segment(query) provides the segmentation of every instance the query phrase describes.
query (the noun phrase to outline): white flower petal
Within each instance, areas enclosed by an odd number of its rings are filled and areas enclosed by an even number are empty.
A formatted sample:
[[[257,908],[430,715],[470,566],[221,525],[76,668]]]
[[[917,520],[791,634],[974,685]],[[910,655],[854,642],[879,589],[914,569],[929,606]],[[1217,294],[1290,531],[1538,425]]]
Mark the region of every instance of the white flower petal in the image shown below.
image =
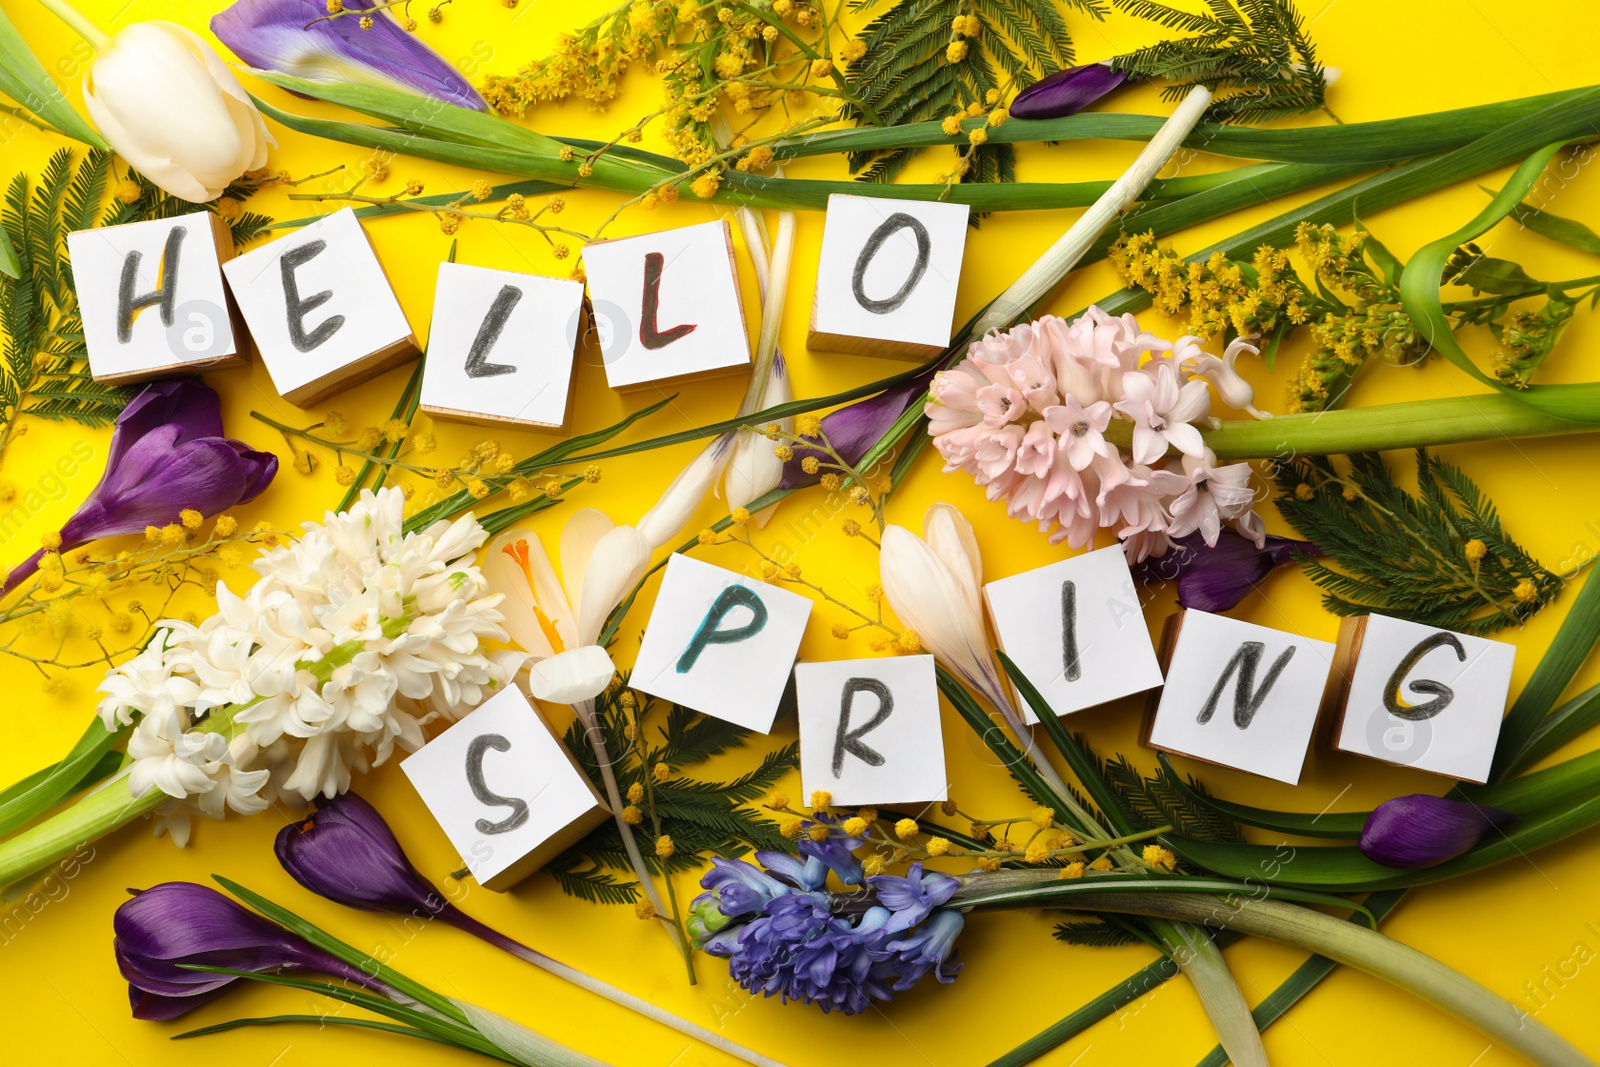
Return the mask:
[[[529,668],[529,691],[538,699],[553,703],[571,704],[598,696],[611,682],[615,673],[614,665],[607,651],[599,645],[586,645],[537,662]]]

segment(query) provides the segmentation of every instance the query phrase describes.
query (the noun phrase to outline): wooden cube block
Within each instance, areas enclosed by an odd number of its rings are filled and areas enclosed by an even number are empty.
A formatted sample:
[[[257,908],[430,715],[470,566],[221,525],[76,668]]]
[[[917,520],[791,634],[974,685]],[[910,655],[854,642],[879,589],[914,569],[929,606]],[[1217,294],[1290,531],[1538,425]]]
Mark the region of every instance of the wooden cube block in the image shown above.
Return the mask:
[[[1059,716],[1161,686],[1162,674],[1125,555],[1120,546],[1111,546],[986,584],[983,590],[1001,647]],[[1018,698],[1028,723],[1038,722],[1031,708]]]
[[[1298,783],[1333,662],[1335,645],[1205,612],[1184,609],[1169,619],[1163,639],[1166,685],[1150,696],[1143,742],[1149,747],[1260,775],[1293,785]]]
[[[557,431],[564,430],[570,409],[575,348],[583,317],[583,285],[576,281],[446,262],[440,263],[419,408],[435,418]]]
[[[750,365],[750,351],[728,223],[723,220],[631,237],[589,243],[582,252],[594,321],[608,382],[613,389],[626,390],[735,373]]]
[[[347,207],[227,262],[223,272],[279,395],[296,406],[309,406],[417,356],[417,341],[355,212]]]
[[[1343,620],[1339,640],[1339,656],[1346,664],[1336,699],[1335,747],[1339,750],[1479,784],[1487,780],[1509,691],[1515,655],[1515,646],[1375,614]]]
[[[810,349],[916,360],[930,359],[949,345],[970,209],[960,204],[839,194],[831,194],[828,203],[808,339]]]
[[[793,666],[813,603],[808,598],[682,554],[671,555],[630,678],[631,687],[758,732],[770,731]]]
[[[245,361],[245,338],[224,282],[222,265],[233,256],[232,237],[226,224],[214,213],[204,210],[185,215],[72,232],[67,240],[91,373],[97,382],[128,383],[237,365]]]
[[[478,882],[493,891],[503,891],[525,878],[611,816],[601,799],[546,722],[518,689],[508,686],[401,763],[401,767]]]
[[[807,797],[817,790],[829,791],[835,805],[902,804],[945,800],[947,787],[938,693],[932,655],[801,663],[795,666],[803,791]]]

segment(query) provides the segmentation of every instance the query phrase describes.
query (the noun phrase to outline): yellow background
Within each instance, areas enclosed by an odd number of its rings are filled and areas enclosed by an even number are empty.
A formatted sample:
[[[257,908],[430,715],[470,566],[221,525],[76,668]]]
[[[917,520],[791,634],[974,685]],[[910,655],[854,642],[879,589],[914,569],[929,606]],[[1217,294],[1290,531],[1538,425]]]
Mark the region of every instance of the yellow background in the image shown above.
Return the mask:
[[[607,1062],[653,1066],[734,1062],[443,927],[410,932],[391,919],[353,912],[310,897],[277,868],[269,844],[288,812],[202,824],[183,852],[138,824],[95,845],[93,859],[5,935],[0,954],[8,1062],[145,1065],[185,1060],[283,1065],[342,1062],[470,1063],[466,1054],[379,1035],[298,1027],[238,1032],[174,1046],[166,1038],[183,1027],[132,1021],[110,949],[112,912],[128,887],[226,873],[440,990],[495,1008]],[[966,968],[953,986],[926,984],[882,1009],[852,1019],[745,997],[717,961],[701,957],[694,989],[663,935],[625,909],[575,902],[537,875],[506,896],[473,888],[465,904],[474,915],[544,951],[796,1066],[862,1062],[957,1065],[986,1063],[1149,961],[1148,948],[1072,949],[1049,939],[1050,918],[1029,914],[975,917],[960,941]],[[1343,69],[1329,101],[1346,121],[1387,118],[1600,82],[1588,2],[1307,0],[1303,5],[1325,62]],[[1599,1057],[1600,904],[1593,885],[1600,845],[1591,833],[1527,858],[1411,895],[1384,930],[1472,975]],[[1510,1064],[1515,1059],[1466,1026],[1381,983],[1342,968],[1265,1036],[1274,1063],[1300,1065]],[[1593,438],[1447,448],[1500,504],[1511,532],[1552,568],[1600,548],[1600,466]],[[548,53],[555,32],[583,24],[601,4],[529,0],[513,11],[487,0],[457,0],[422,36],[476,78]],[[1049,1055],[1049,1064],[1193,1063],[1214,1044],[1193,992],[1176,980]],[[60,693],[45,696],[32,666],[1,656],[0,780],[10,781],[60,756],[91,715],[97,670],[78,671]],[[1202,778],[1226,798],[1309,811],[1364,808],[1396,794],[1444,789],[1441,780],[1316,749],[1298,789],[1206,766]],[[973,519],[993,578],[1041,565],[1060,553],[928,457],[892,503],[891,519],[917,529],[928,502],[954,501]],[[109,435],[35,422],[4,458],[3,474],[26,492],[77,442],[88,440],[95,456],[21,532],[0,542],[5,562],[24,557],[91,487]],[[783,336],[798,396],[829,393],[898,369],[881,361],[805,351],[805,330],[822,217],[802,212]],[[1001,289],[1076,217],[1067,211],[992,216],[969,240],[957,321]],[[420,336],[429,322],[435,266],[450,244],[427,217],[374,219],[367,228]],[[871,546],[842,537],[835,522],[809,540],[787,531],[822,500],[819,490],[784,504],[762,542],[789,541],[808,576],[851,599],[877,577]],[[441,883],[458,859],[393,764],[360,782],[426,875]],[[605,479],[571,500],[634,521],[698,445],[605,463]],[[303,426],[327,409],[301,413],[278,398],[261,366],[211,376],[224,401],[229,432],[287,457],[281,438],[247,413],[251,409]],[[1366,220],[1403,257],[1475,213],[1485,195],[1471,182]],[[965,727],[947,711],[945,737],[953,795],[973,810],[1023,810],[1024,803]],[[1306,579],[1280,572],[1235,615],[1331,641],[1338,626]],[[1081,143],[1023,148],[1019,175],[1031,181],[1112,177],[1133,157],[1136,145]],[[460,231],[460,261],[563,274],[541,240],[525,229],[472,222]],[[240,516],[291,527],[339,500],[329,463],[307,478],[285,467],[274,487]],[[1439,363],[1418,371],[1378,366],[1363,376],[1351,401],[1366,404],[1472,391],[1462,374]],[[547,132],[604,137],[658,102],[655,82],[637,73],[612,114],[546,107],[532,121]],[[635,433],[653,436],[732,415],[743,381],[691,385]],[[83,46],[30,0],[7,0],[6,9],[45,64],[78,83]],[[1479,243],[1547,278],[1593,273],[1592,260],[1506,227]],[[596,428],[656,398],[608,391],[594,352],[584,351],[577,379],[576,429]],[[86,0],[86,12],[105,29],[162,17],[204,33],[209,3]],[[190,1026],[251,1014],[336,1010],[328,1002],[286,991],[250,987],[192,1015]],[[366,152],[277,130],[271,165],[301,176],[341,164],[358,169]],[[1252,1004],[1302,961],[1300,952],[1252,942],[1227,953]],[[1103,751],[1151,762],[1137,744],[1138,705],[1126,702],[1073,718]],[[1069,15],[1080,58],[1101,59],[1149,37],[1149,28],[1118,16],[1103,24]],[[1599,328],[1582,312],[1547,369],[1552,380],[1591,380]],[[409,370],[397,370],[331,401],[357,426],[385,418]],[[1570,593],[1522,631],[1500,635],[1519,649],[1514,689],[1522,685],[1568,608]],[[61,140],[8,125],[2,176],[38,169]],[[724,209],[685,202],[670,210],[625,213],[612,235],[704,221]],[[464,188],[474,176],[442,166],[396,159],[384,193],[417,176],[433,191]],[[1552,209],[1600,227],[1596,175],[1586,170],[1557,194]],[[1119,286],[1100,264],[1073,276],[1051,308],[1070,312]],[[1186,252],[1311,196],[1306,194],[1177,235]],[[827,635],[836,611],[820,606],[803,652],[813,658],[868,654],[865,639],[844,646]],[[616,204],[607,193],[572,193],[563,224],[590,231]],[[1259,405],[1278,409],[1302,348],[1293,347],[1270,379],[1253,364]],[[249,205],[284,219],[315,211],[272,190]],[[843,177],[842,161],[819,157],[790,169],[796,177]],[[438,427],[448,458],[484,435],[456,425]],[[911,172],[925,181],[950,165],[943,151],[927,153]],[[552,439],[494,431],[520,457]],[[1118,96],[1116,108],[1156,110],[1151,89]],[[646,596],[619,643],[623,663],[647,611]],[[702,556],[733,568],[751,562],[735,545]],[[758,318],[749,259],[739,251],[751,325]],[[335,113],[254,85],[299,112]],[[546,513],[535,528],[553,537],[566,508]],[[721,760],[703,773],[736,773],[748,756]],[[1172,605],[1162,595],[1147,610],[1155,628]],[[341,175],[299,189],[338,188]],[[1268,527],[1287,533],[1268,506]],[[1593,663],[1578,682],[1600,680]]]

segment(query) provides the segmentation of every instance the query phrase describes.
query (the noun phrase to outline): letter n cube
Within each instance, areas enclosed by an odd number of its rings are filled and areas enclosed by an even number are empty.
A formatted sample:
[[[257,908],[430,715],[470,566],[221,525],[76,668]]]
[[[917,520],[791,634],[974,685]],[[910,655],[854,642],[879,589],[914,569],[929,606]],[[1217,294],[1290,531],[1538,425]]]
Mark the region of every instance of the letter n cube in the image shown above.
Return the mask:
[[[1475,783],[1485,783],[1490,771],[1509,691],[1515,654],[1515,646],[1376,614],[1345,620],[1340,632],[1339,657],[1344,666],[1338,702],[1339,722],[1335,732],[1336,749]]]
[[[514,686],[496,694],[400,764],[428,808],[479,883],[495,892],[508,889],[565,850],[610,816],[600,797],[538,712]]]
[[[1144,742],[1151,747],[1297,785],[1335,656],[1332,644],[1201,611],[1184,610],[1169,619],[1162,650],[1167,660],[1165,687],[1151,700],[1156,706],[1146,725]]]
[[[770,732],[795,660],[813,602],[805,597],[679,553],[671,556],[630,677],[631,687],[757,732]]]

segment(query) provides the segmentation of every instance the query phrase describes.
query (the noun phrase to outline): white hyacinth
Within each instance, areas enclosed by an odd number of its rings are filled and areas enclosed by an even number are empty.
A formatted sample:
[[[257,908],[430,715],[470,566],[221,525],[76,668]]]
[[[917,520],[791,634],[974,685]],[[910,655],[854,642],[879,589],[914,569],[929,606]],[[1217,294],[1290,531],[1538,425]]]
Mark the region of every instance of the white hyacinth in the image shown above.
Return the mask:
[[[422,533],[403,534],[403,493],[390,488],[363,495],[346,513],[328,513],[322,524],[307,523],[302,538],[267,550],[251,565],[261,577],[243,598],[218,585],[218,611],[198,626],[165,619],[147,649],[106,675],[98,712],[108,728],[139,718],[129,742],[131,793],[161,792],[210,817],[259,811],[277,795],[295,802],[348,790],[352,772],[384,763],[397,746],[408,752],[421,746],[430,720],[458,717],[510,682],[526,658],[521,652],[486,650],[484,639],[505,641],[499,594],[491,594],[473,556],[488,535],[472,516],[438,523]],[[180,841],[186,827],[168,827]]]

